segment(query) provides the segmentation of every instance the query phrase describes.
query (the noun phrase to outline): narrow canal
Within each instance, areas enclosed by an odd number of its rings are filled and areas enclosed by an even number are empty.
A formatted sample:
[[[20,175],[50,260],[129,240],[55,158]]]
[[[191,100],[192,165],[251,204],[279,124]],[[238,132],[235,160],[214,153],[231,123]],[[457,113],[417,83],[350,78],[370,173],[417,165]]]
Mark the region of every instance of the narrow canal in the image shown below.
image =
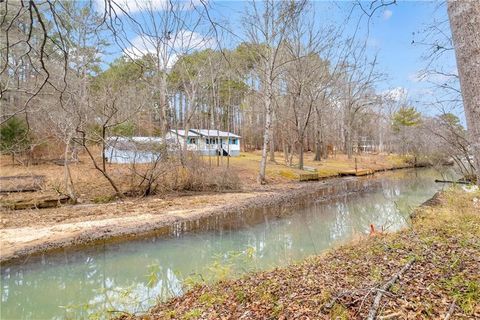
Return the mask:
[[[80,250],[66,249],[60,253],[48,254],[33,258],[21,265],[8,265],[1,268],[1,319],[34,319],[103,317],[116,311],[144,312],[158,300],[181,294],[189,285],[201,280],[210,281],[238,275],[248,271],[263,270],[297,261],[367,233],[371,224],[393,231],[406,226],[412,209],[431,197],[436,191],[445,186],[433,183],[435,178],[441,178],[441,174],[433,169],[399,170],[378,175],[379,187],[372,191],[347,195],[325,202],[311,201],[309,205],[278,218],[266,215],[262,223],[251,225],[245,223],[235,230],[217,230],[213,232],[184,234],[174,238],[157,238],[153,237],[125,242],[98,245]]]

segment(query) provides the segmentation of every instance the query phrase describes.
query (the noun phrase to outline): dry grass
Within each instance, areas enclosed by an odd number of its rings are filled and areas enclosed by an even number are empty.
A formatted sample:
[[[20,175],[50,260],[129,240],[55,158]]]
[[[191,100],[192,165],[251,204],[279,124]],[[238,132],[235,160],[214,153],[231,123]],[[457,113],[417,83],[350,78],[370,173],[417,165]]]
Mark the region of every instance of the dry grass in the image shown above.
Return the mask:
[[[396,155],[376,154],[368,154],[356,156],[350,160],[346,155],[340,154],[321,161],[313,161],[314,154],[308,151],[305,155],[304,165],[317,171],[320,177],[325,178],[337,176],[342,172],[355,169],[355,157],[357,160],[357,169],[369,169],[380,170],[406,166],[410,157],[404,157]],[[268,162],[267,169],[267,177],[270,182],[276,183],[297,181],[300,174],[306,171],[298,169],[298,160],[295,156],[293,159],[293,166],[289,167],[284,164],[283,153],[276,152],[276,162]],[[261,158],[260,152],[256,152],[242,153],[240,157],[231,158],[230,165],[238,172],[249,181],[255,181]]]
[[[260,152],[244,152],[238,157],[225,158],[209,157],[200,157],[197,170],[193,167],[187,170],[192,174],[186,176],[184,171],[180,177],[183,182],[174,177],[178,170],[172,166],[167,168],[163,168],[166,173],[162,178],[164,183],[158,187],[161,193],[176,192],[182,189],[189,190],[202,190],[237,189],[241,188],[246,191],[271,188],[275,186],[297,182],[301,173],[306,172],[293,167],[289,167],[284,164],[282,153],[276,153],[277,162],[268,162],[267,171],[268,186],[261,187],[256,184],[257,175],[260,163]],[[48,163],[28,166],[12,165],[9,156],[1,156],[0,161],[0,176],[35,175],[46,175],[46,186],[41,192],[31,193],[19,193],[0,196],[0,201],[10,201],[32,199],[38,196],[53,195],[60,193],[65,193],[64,182],[64,166]],[[91,202],[96,203],[107,202],[115,199],[114,191],[106,179],[94,167],[91,161],[85,154],[80,154],[80,162],[70,165],[73,181],[81,202]],[[348,159],[344,154],[318,162],[312,161],[313,153],[305,153],[305,165],[316,170],[321,178],[335,177],[342,171],[355,169],[355,159]],[[385,169],[405,165],[407,159],[396,156],[388,155],[363,155],[357,157],[357,164],[359,169]],[[107,164],[107,170],[122,191],[135,194],[136,183],[138,179],[133,178],[129,165]],[[138,169],[143,170],[148,167],[139,165]],[[293,166],[297,165],[295,157]]]
[[[177,176],[176,172],[170,167],[165,170],[171,177],[163,177],[157,195],[140,199],[138,191],[128,193],[132,196],[122,201],[117,200],[113,190],[104,177],[92,165],[90,159],[84,155],[80,155],[80,162],[71,165],[72,174],[76,190],[80,197],[80,206],[63,205],[57,208],[22,210],[13,211],[5,209],[0,210],[0,228],[9,228],[29,226],[55,225],[68,222],[90,221],[127,216],[153,211],[158,212],[169,210],[197,210],[202,207],[232,202],[244,197],[257,195],[264,192],[274,192],[294,189],[302,186],[298,181],[299,174],[306,172],[288,167],[281,163],[281,154],[277,154],[278,163],[268,163],[267,172],[270,184],[258,185],[256,181],[260,160],[260,152],[252,153],[242,153],[240,157],[218,158],[221,166],[217,167],[217,157],[201,157],[197,159],[203,163],[195,172]],[[12,167],[9,157],[2,157],[0,163],[0,176],[33,175],[46,175],[46,186],[42,191],[4,194],[0,195],[0,203],[8,204],[18,201],[28,201],[32,202],[46,196],[58,196],[58,191],[63,192],[63,167],[55,164],[43,164],[26,167],[17,165]],[[344,156],[338,155],[336,159],[330,159],[319,162],[308,161],[306,165],[317,166],[321,175],[329,177],[337,175],[340,170],[354,167],[354,162],[346,160]],[[124,191],[132,190],[132,181],[131,172],[126,165],[108,165],[108,170]],[[371,155],[360,158],[365,165],[375,164],[391,168],[392,157],[381,155]],[[229,194],[218,193],[218,190],[229,192]],[[306,160],[313,156],[306,153]],[[227,169],[227,159],[230,165]]]
[[[113,191],[106,179],[95,169],[91,162],[87,157],[82,155],[79,163],[74,163],[70,165],[71,172],[75,187],[81,198],[88,199],[92,199],[96,197],[111,196]],[[43,194],[49,193],[56,194],[56,191],[64,192],[64,167],[55,164],[49,163],[28,166],[12,165],[8,158],[2,157],[0,161],[0,176],[6,176],[29,175],[42,175],[46,176],[46,183],[45,187],[42,191]],[[123,178],[130,172],[126,166],[113,165],[108,165],[113,177],[124,187],[128,187],[128,180]],[[22,193],[9,196],[24,197],[32,196],[34,194]]]

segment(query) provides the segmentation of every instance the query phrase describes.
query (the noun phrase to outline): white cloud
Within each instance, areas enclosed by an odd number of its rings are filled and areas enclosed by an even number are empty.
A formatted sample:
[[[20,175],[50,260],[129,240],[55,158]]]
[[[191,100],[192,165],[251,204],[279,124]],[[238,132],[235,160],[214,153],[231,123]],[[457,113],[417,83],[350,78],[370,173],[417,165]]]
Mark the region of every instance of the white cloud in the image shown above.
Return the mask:
[[[171,0],[116,0],[115,5],[120,7],[126,12],[130,14],[142,11],[147,9],[155,11],[171,10],[171,4],[174,3],[174,10],[193,10],[196,6],[203,5],[201,0],[188,0],[177,2],[172,2]],[[98,11],[103,11],[105,6],[105,0],[95,0],[95,4]],[[122,15],[124,12],[121,10],[116,10],[117,15]]]
[[[391,18],[393,14],[393,11],[387,9],[383,11],[383,15],[382,15],[384,20],[387,20]]]
[[[199,50],[203,50],[209,48],[214,48],[215,44],[215,40],[213,38],[204,36],[199,33],[186,30],[181,30],[175,34],[170,34],[166,44],[164,44],[162,39],[146,36],[136,36],[131,42],[132,45],[124,50],[124,53],[133,57],[138,58],[149,53],[157,55],[157,49],[158,49],[160,56],[164,58],[163,64],[164,62],[168,68],[173,66],[178,58],[179,55],[186,54]]]
[[[406,101],[408,94],[408,90],[405,88],[401,87],[398,87],[382,92],[383,97],[386,99],[397,102]]]

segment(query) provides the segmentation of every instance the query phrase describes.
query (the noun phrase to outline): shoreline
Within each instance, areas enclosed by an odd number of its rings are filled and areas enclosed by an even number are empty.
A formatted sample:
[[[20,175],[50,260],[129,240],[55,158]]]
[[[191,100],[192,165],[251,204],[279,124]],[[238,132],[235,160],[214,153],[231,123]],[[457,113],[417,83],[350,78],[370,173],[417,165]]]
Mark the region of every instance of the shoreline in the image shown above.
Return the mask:
[[[480,248],[477,241],[480,234],[480,222],[478,197],[480,193],[467,193],[457,188],[435,193],[431,198],[415,208],[411,226],[393,233],[381,233],[348,243],[297,263],[265,271],[251,272],[239,278],[227,279],[212,284],[200,282],[182,295],[157,304],[144,314],[130,314],[125,312],[117,319],[211,319],[219,317],[259,319],[271,318],[286,319],[297,318],[322,319],[365,319],[374,311],[380,319],[405,319],[456,318],[475,319],[480,316],[480,293],[478,268]]]
[[[4,229],[0,231],[2,247],[0,258],[0,265],[23,263],[28,260],[30,256],[51,253],[63,249],[94,245],[105,241],[112,242],[119,242],[151,236],[177,236],[184,233],[214,230],[220,228],[236,228],[239,221],[247,218],[253,224],[258,217],[255,212],[260,210],[264,214],[264,210],[274,209],[269,214],[279,216],[293,206],[304,205],[308,198],[316,197],[313,201],[327,201],[346,194],[366,191],[379,185],[375,177],[361,178],[346,177],[302,184],[292,189],[265,192],[239,193],[230,194],[239,201],[231,204],[217,206],[213,204],[208,204],[202,208],[192,209],[183,211],[175,210],[164,212],[151,212],[133,216],[125,217],[60,224],[46,227],[28,227]],[[240,220],[231,219],[235,216],[239,216]]]
[[[36,256],[46,253],[54,253],[64,249],[74,249],[106,242],[121,242],[151,236],[157,236],[174,237],[187,232],[199,232],[215,230],[221,228],[235,228],[246,220],[253,224],[258,222],[259,215],[257,211],[261,211],[261,218],[269,211],[268,215],[279,216],[297,206],[305,206],[307,202],[332,200],[337,197],[352,193],[363,192],[376,187],[379,182],[378,176],[372,175],[364,177],[335,177],[313,182],[296,183],[276,190],[226,193],[228,199],[234,202],[218,204],[207,195],[206,203],[202,203],[191,208],[155,208],[155,198],[144,201],[151,207],[140,213],[126,214],[118,217],[114,216],[96,220],[77,221],[41,226],[25,226],[0,229],[1,250],[0,257],[0,265],[24,263],[32,256]],[[99,208],[112,211],[124,209],[122,203],[89,206],[87,216]],[[416,169],[411,167],[383,170],[379,172],[407,169]],[[127,203],[135,209],[142,203]],[[81,209],[70,205],[64,210]]]

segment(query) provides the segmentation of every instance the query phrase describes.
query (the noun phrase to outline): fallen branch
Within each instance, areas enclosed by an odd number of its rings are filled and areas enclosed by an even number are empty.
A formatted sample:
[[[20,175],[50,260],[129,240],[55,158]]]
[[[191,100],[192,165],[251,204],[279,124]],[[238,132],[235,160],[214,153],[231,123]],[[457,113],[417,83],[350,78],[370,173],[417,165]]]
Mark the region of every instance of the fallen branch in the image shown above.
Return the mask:
[[[45,183],[45,176],[41,175],[25,175],[23,176],[8,176],[0,177],[0,193],[21,192],[32,192],[40,190],[44,187]]]
[[[374,301],[371,308],[370,309],[367,319],[370,320],[374,320],[376,317],[381,300],[385,292],[389,290],[394,283],[400,278],[402,274],[406,272],[413,264],[416,258],[412,258],[404,267],[387,282],[378,290],[377,294],[374,299]]]
[[[465,184],[467,185],[472,183],[470,181],[462,180],[455,181],[447,180],[440,180],[436,179],[435,182],[438,183],[444,183],[461,184]]]
[[[456,306],[455,299],[451,304],[447,313],[444,318],[444,320],[449,320],[450,318],[453,314],[456,308]]]
[[[358,293],[366,291],[368,291],[364,289],[353,289],[355,290],[344,291],[333,297],[332,298],[330,301],[322,306],[322,310],[324,311],[328,311],[333,308],[338,301],[339,300],[347,296]],[[371,290],[368,290],[370,292],[366,294],[370,294]],[[354,303],[358,300],[356,300],[352,303]]]
[[[400,312],[394,312],[396,313],[392,313],[384,316],[379,316],[379,319],[384,320],[398,318],[402,316],[402,313]]]
[[[325,311],[327,311],[331,309],[336,303],[339,299],[347,295],[349,293],[346,291],[339,294],[331,299],[330,302],[327,303],[321,308]]]

